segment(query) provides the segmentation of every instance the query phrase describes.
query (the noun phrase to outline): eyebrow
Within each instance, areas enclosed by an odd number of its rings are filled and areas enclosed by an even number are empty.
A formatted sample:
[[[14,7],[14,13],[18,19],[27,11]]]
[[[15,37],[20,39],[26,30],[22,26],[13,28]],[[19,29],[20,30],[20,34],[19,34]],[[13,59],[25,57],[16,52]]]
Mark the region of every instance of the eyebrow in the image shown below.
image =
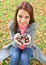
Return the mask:
[[[19,14],[18,16],[23,16]]]
[[[24,16],[20,14],[17,16],[19,16],[23,17]],[[24,17],[29,18],[29,16],[27,15]]]

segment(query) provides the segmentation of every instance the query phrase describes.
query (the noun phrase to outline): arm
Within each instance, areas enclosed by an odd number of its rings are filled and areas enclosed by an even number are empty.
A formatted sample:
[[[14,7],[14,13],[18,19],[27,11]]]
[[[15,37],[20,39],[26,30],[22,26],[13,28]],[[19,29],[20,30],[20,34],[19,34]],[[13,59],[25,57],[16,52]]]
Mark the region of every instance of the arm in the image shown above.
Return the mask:
[[[30,26],[29,31],[29,33],[28,33],[31,37],[31,41],[29,45],[27,45],[27,47],[31,47],[34,41],[35,34],[36,30],[36,23],[34,23]]]
[[[20,44],[17,44],[14,40],[15,33],[12,27],[14,22],[14,20],[11,20],[8,24],[8,28],[10,32],[10,33],[11,45],[15,47],[19,45]]]
[[[8,24],[8,28],[9,30],[13,30],[13,25],[14,27],[13,23],[14,25],[14,20],[11,20]]]
[[[13,40],[14,38],[15,32],[14,34],[13,26],[14,20],[11,20],[8,24],[8,28],[10,32],[10,39]]]
[[[30,30],[30,33],[29,33],[31,37],[31,43],[35,42],[34,41],[35,34],[36,30],[36,23],[33,23]]]

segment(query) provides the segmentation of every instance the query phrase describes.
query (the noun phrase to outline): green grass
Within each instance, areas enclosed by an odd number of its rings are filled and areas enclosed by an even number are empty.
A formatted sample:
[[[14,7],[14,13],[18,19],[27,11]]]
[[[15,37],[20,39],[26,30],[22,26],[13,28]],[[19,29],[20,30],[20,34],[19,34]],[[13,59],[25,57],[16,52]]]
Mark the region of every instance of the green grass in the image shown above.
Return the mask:
[[[37,23],[37,30],[36,31],[39,31],[39,33],[38,34],[36,34],[35,39],[39,39],[40,42],[39,42],[39,45],[37,45],[42,51],[44,48],[46,48],[46,42],[43,41],[46,40],[46,0],[44,0],[43,1],[41,0],[39,1],[39,0],[2,0],[2,1],[0,1],[0,48],[2,48],[2,46],[3,44],[8,44],[9,43],[9,39],[8,38],[9,37],[9,31],[6,28],[8,27],[6,25],[7,25],[8,22],[9,22],[9,20],[11,20],[12,18],[14,18],[15,11],[17,6],[23,1],[27,1],[31,3],[34,9],[34,17]],[[8,65],[5,62],[3,62],[3,65]],[[5,26],[6,26],[6,27]]]

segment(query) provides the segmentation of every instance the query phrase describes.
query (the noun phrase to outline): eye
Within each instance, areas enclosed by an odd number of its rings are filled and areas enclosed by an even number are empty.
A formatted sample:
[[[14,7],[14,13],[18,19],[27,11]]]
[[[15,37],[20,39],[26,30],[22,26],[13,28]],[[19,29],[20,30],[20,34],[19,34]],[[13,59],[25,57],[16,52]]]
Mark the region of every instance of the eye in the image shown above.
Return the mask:
[[[27,18],[29,18],[29,16],[24,17]]]
[[[19,15],[20,18],[22,18],[22,15]]]

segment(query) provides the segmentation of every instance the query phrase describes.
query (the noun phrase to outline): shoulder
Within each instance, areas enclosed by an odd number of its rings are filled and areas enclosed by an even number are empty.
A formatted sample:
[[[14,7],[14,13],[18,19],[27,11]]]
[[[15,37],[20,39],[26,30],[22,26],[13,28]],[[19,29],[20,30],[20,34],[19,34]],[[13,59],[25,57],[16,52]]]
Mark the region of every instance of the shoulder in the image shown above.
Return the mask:
[[[9,21],[8,25],[11,24],[15,23],[14,22],[13,18],[12,20]]]
[[[8,23],[8,28],[12,26],[14,22],[13,18],[12,21],[11,19]]]
[[[29,28],[32,29],[36,29],[37,27],[37,23],[35,22],[31,23],[33,24],[29,24]]]
[[[8,24],[8,28],[10,29],[13,25],[14,24],[14,20],[10,20]]]

